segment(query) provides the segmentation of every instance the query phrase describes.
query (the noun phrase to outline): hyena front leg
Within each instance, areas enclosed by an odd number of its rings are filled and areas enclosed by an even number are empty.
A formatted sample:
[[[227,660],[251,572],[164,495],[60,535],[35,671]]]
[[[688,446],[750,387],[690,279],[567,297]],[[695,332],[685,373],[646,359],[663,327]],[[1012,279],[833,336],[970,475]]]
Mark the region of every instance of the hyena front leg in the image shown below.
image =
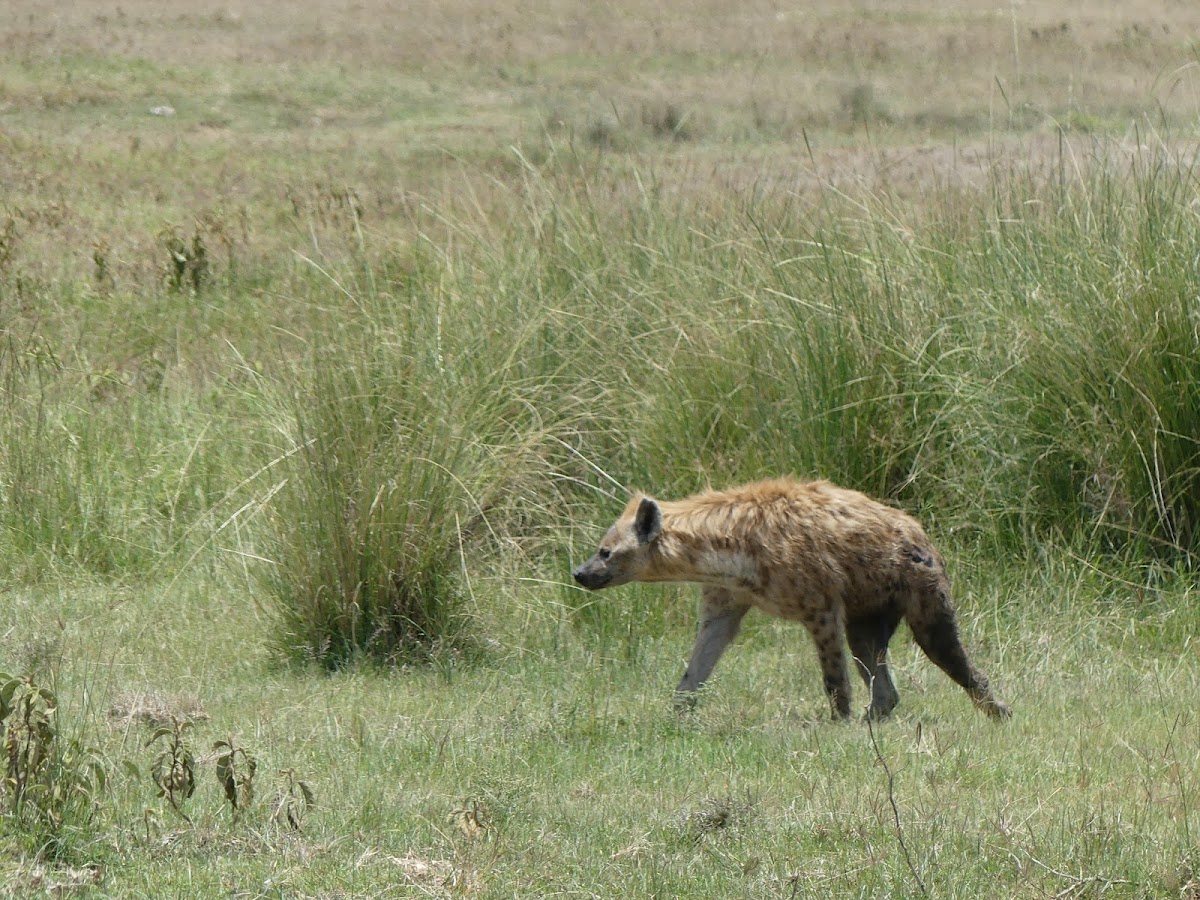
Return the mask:
[[[739,632],[742,620],[750,607],[749,603],[737,599],[730,590],[713,586],[706,586],[702,591],[701,618],[697,636],[686,671],[677,687],[675,703],[677,709],[688,709],[695,705],[695,693],[707,680],[725,649]]]
[[[811,621],[805,623],[814,639],[823,675],[823,686],[829,700],[832,714],[835,719],[848,719],[850,714],[851,689],[848,669],[843,648],[845,641],[845,627],[842,615],[832,610],[828,610],[819,614]]]

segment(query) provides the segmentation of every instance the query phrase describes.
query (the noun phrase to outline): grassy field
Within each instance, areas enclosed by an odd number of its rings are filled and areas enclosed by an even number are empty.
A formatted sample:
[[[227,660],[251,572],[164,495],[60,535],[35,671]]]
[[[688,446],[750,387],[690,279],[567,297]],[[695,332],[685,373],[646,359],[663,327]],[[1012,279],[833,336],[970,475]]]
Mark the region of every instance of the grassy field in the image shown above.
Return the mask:
[[[1200,897],[1200,282],[1199,7],[1175,2],[970,4],[817,2],[799,10],[765,4],[360,4],[334,9],[10,1],[0,16],[0,661],[5,777],[0,790],[0,896],[247,897]],[[948,557],[967,645],[1016,716],[991,723],[902,636],[893,646],[901,707],[882,725],[830,723],[814,651],[802,629],[753,615],[691,716],[669,703],[695,628],[691,589],[635,586],[588,596],[567,582],[635,488],[668,496],[784,472],[855,486],[919,515]]]

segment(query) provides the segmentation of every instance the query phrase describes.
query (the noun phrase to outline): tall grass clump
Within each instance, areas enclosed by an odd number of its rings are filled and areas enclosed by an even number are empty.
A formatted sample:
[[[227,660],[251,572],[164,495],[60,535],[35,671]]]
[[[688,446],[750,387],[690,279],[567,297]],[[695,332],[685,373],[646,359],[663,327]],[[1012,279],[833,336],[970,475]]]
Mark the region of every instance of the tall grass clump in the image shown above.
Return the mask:
[[[480,497],[486,450],[473,442],[463,419],[441,405],[445,398],[409,358],[388,359],[384,352],[362,357],[338,348],[314,354],[285,406],[290,441],[283,464],[288,479],[270,505],[273,557],[267,581],[282,615],[283,642],[287,651],[334,669],[364,657],[392,661],[421,654],[441,644],[452,645],[463,635],[465,610],[461,572],[463,546],[477,530],[485,513]]]
[[[283,438],[269,471],[284,473],[267,505],[269,539],[267,585],[281,615],[281,642],[288,654],[334,669],[361,659],[394,662],[421,660],[440,650],[473,645],[471,593],[492,565],[509,577],[563,517],[554,500],[567,477],[560,462],[568,452],[578,396],[552,351],[554,327],[543,310],[516,317],[510,303],[527,310],[520,297],[506,295],[503,283],[480,285],[479,268],[496,263],[483,249],[467,266],[452,256],[425,255],[393,278],[362,285],[290,376],[273,388],[270,414]]]
[[[974,471],[988,473],[978,495],[999,533],[1018,546],[1047,536],[1081,541],[1100,550],[1191,557],[1200,549],[1200,431],[1200,269],[1195,252],[1200,232],[1195,206],[1198,182],[1195,161],[1173,159],[1163,150],[1142,150],[1124,161],[1101,156],[1069,182],[1020,180],[997,192],[973,241],[957,259],[964,278],[956,284],[970,292],[987,327],[985,367],[974,381],[978,392],[966,425],[973,442]]]
[[[581,214],[595,195],[554,194],[554,242],[542,245],[541,289],[556,303],[578,302],[580,329],[607,339],[617,361],[597,360],[596,377],[622,404],[602,409],[608,440],[584,450],[620,480],[666,494],[781,472],[835,479],[992,540],[1009,553],[1043,539],[1065,540],[1104,551],[1156,548],[1156,553],[1192,555],[1196,550],[1200,343],[1195,163],[1158,149],[1124,152],[1096,143],[1086,160],[1064,145],[1046,167],[994,168],[982,192],[934,191],[917,210],[896,197],[874,194],[854,200],[834,191],[810,201],[779,195],[737,197],[720,206],[640,186],[619,218],[603,211]]]
[[[971,343],[954,305],[921,290],[921,268],[906,228],[896,226],[887,208],[871,209],[867,218],[840,222],[818,220],[810,226],[790,218],[774,236],[775,252],[791,251],[773,264],[782,288],[769,294],[772,329],[758,329],[759,353],[784,385],[793,411],[796,459],[801,470],[834,477],[866,492],[898,502],[937,506],[937,494],[952,450],[962,350]]]
[[[958,341],[963,339],[955,309],[934,305],[913,286],[920,275],[905,233],[881,212],[877,220],[842,205],[816,209],[789,196],[742,198],[720,211],[698,207],[679,211],[676,237],[659,267],[665,280],[684,272],[690,287],[653,357],[656,365],[648,384],[647,416],[637,429],[638,450],[654,462],[653,482],[677,490],[788,473],[803,477],[826,477],[896,502],[937,505],[931,494],[942,478],[956,397]]]

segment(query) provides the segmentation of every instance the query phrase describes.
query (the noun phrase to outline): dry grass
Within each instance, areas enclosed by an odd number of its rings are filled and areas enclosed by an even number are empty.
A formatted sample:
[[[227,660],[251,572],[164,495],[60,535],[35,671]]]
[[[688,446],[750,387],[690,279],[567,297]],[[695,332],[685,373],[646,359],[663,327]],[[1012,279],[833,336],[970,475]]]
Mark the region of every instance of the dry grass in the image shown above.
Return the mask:
[[[1166,3],[1085,4],[1068,17],[1053,3],[959,5],[952,15],[930,0],[854,9],[826,0],[799,13],[768,4],[550,4],[532,11],[521,4],[364,2],[345,12],[274,2],[202,13],[182,3],[68,4],[47,15],[41,3],[17,0],[0,26],[3,132],[0,175],[11,233],[8,266],[39,280],[102,272],[117,284],[160,278],[165,263],[164,229],[203,234],[216,254],[240,254],[242,263],[278,257],[299,243],[349,243],[360,221],[347,217],[338,199],[353,191],[360,201],[364,227],[400,238],[409,235],[424,203],[454,198],[486,206],[494,185],[521,178],[512,147],[535,159],[564,146],[588,154],[616,152],[696,190],[716,192],[772,179],[803,185],[825,167],[896,187],[965,172],[1004,135],[1067,129],[1127,131],[1132,122],[1190,130],[1198,107],[1192,38],[1200,28],[1200,9]],[[176,116],[150,115],[166,105]]]
[[[108,711],[108,719],[115,727],[126,728],[135,723],[141,723],[157,729],[174,721],[203,722],[210,718],[198,697],[187,695],[176,697],[166,695],[160,691],[126,691],[119,692],[112,702]]]
[[[1001,6],[978,2],[947,8],[931,0],[853,7],[827,0],[793,10],[766,3],[579,4],[391,3],[369,0],[346,10],[278,2],[221,6],[210,12],[177,2],[45,4],[13,0],[0,23],[0,182],[3,186],[0,267],[41,283],[65,275],[119,286],[159,281],[170,262],[164,234],[201,235],[217,265],[227,258],[245,265],[284,258],[299,245],[317,254],[353,246],[358,227],[401,241],[413,235],[428,207],[456,203],[487,209],[496,190],[523,178],[513,146],[534,162],[565,152],[658,171],[667,188],[714,194],[773,183],[801,191],[819,181],[920,191],[931,182],[978,177],[996,157],[1012,155],[1005,136],[1021,138],[1019,156],[1059,129],[1127,133],[1133,125],[1188,134],[1200,109],[1194,38],[1200,30],[1200,7],[1165,2],[1080,4],[1068,13],[1046,0]],[[165,105],[175,116],[151,115]]]

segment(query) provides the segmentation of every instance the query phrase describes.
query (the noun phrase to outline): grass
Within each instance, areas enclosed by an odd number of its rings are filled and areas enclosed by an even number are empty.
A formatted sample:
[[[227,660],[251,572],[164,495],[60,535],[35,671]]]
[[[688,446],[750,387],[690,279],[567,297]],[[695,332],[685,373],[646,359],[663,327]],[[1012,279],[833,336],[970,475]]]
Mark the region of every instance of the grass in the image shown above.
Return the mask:
[[[177,643],[194,625],[161,632],[118,677],[125,690],[150,683],[169,693],[208,684],[202,749],[235,729],[260,760],[260,797],[271,797],[278,767],[306,772],[317,799],[300,835],[272,823],[266,802],[231,824],[210,765],[188,807],[196,826],[188,829],[162,806],[145,822],[152,793],[146,783],[125,775],[110,790],[103,807],[119,811],[91,858],[107,863],[106,890],[132,896],[277,890],[265,882],[305,894],[388,890],[567,891],[722,894],[791,892],[918,893],[897,849],[885,781],[864,727],[828,724],[812,654],[795,630],[759,619],[736,649],[694,720],[679,720],[669,709],[669,691],[686,634],[641,641],[637,655],[604,655],[568,630],[549,645],[478,662],[390,674],[368,671],[321,678],[262,667],[261,645],[247,628],[223,633],[221,651]],[[923,880],[934,895],[983,890],[1000,883],[1014,897],[1108,885],[1119,896],[1167,895],[1187,881],[1194,827],[1196,671],[1180,656],[1165,664],[1164,649],[1183,651],[1195,626],[1194,597],[1179,585],[1140,605],[1096,595],[1094,575],[1084,566],[1030,566],[965,603],[965,628],[1021,712],[1010,728],[996,729],[905,643],[896,665],[904,702],[897,720],[876,731],[880,751],[893,772],[904,837]],[[150,766],[137,724],[117,721],[101,728],[111,751]],[[237,610],[233,594],[205,599],[186,589],[162,610]],[[115,639],[130,632],[119,611],[101,628]],[[479,810],[480,832],[458,825],[463,809]]]
[[[0,791],[0,896],[690,896],[1200,897],[1197,612],[1197,246],[1193,13],[1134,6],[1063,13],[1041,4],[953,14],[915,0],[882,13],[820,3],[799,20],[766,8],[679,15],[634,3],[526,20],[515,7],[363,8],[360,17],[277,7],[202,15],[176,7],[61,10],[52,31],[19,3],[0,35],[12,51],[0,69],[0,670],[29,678],[55,698],[57,806],[30,820]],[[780,472],[835,478],[918,513],[950,558],[965,639],[1017,716],[997,728],[903,639],[894,648],[902,704],[894,721],[874,728],[829,723],[811,642],[796,627],[754,616],[690,718],[672,713],[669,698],[694,630],[692,591],[644,586],[584,595],[567,578],[634,488],[665,496]]]

